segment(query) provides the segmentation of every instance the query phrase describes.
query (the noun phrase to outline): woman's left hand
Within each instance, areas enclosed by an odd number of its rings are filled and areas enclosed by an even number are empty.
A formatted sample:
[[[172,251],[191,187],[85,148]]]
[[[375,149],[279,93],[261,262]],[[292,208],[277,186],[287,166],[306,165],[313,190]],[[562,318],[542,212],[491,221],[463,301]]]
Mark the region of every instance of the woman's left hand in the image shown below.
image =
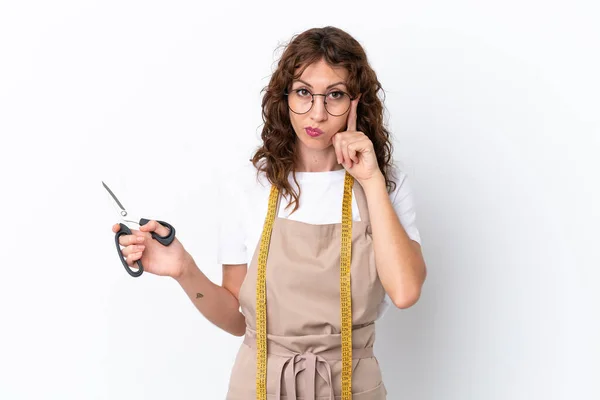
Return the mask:
[[[336,133],[332,138],[332,142],[334,147],[338,163],[342,164],[349,173],[362,184],[362,183],[381,174],[372,142],[364,133],[356,130],[357,126],[357,107],[360,97],[352,101],[346,131]]]

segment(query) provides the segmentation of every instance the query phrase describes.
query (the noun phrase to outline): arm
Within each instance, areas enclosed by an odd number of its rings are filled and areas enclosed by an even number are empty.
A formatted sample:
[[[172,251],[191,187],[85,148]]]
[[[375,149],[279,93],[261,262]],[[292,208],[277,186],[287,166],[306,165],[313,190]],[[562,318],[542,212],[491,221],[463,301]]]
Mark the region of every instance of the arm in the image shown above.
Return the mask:
[[[174,278],[181,286],[192,302],[204,317],[218,327],[235,336],[243,336],[246,328],[245,319],[244,315],[239,312],[240,305],[236,295],[224,287],[215,284],[207,278],[197,266],[192,257],[188,253],[182,274]]]
[[[383,286],[391,299],[398,308],[408,308],[417,302],[420,296],[422,286],[426,277],[426,265],[421,252],[421,247],[419,243],[409,238],[398,217],[390,200],[383,175],[379,173],[369,180],[361,182],[368,202],[377,271]]]

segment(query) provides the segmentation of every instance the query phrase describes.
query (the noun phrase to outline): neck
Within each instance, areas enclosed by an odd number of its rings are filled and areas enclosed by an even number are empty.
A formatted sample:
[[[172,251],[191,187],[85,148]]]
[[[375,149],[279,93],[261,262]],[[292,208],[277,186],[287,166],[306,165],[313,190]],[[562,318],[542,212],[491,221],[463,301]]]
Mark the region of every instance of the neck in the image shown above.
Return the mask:
[[[333,146],[323,150],[309,149],[301,146],[296,150],[299,150],[296,160],[296,172],[320,172],[333,171],[343,169],[342,165],[337,163],[337,158]]]

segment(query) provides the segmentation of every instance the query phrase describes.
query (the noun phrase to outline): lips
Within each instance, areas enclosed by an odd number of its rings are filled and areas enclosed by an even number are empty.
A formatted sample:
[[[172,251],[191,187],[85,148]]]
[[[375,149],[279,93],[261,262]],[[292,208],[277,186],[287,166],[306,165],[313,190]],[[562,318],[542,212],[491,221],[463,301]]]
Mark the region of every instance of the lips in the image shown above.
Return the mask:
[[[312,137],[316,137],[322,135],[324,132],[317,128],[307,127],[305,127],[305,130],[308,135]]]

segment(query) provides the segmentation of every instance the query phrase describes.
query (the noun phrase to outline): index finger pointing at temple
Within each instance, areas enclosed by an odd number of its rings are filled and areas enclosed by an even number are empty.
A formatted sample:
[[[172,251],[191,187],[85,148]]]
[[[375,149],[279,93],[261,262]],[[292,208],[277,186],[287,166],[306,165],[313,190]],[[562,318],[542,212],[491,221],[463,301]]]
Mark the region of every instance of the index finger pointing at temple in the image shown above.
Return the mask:
[[[357,127],[357,106],[360,98],[360,94],[356,99],[351,102],[350,113],[349,111],[347,126],[347,131],[356,131]]]

